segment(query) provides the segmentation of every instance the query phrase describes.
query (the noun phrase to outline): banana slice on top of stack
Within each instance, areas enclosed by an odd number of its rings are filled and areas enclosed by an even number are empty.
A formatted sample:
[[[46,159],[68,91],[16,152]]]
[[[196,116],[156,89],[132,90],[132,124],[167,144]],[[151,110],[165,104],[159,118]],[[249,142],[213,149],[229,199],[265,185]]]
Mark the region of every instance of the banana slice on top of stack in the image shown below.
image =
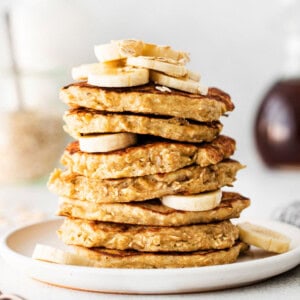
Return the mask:
[[[150,80],[156,84],[190,93],[206,95],[208,91],[207,87],[200,83],[200,75],[186,68],[186,64],[189,60],[189,54],[182,51],[177,51],[168,46],[162,46],[146,43],[139,40],[130,39],[124,40],[110,41],[112,43],[95,46],[95,54],[99,62],[90,64],[81,65],[72,69],[72,76],[74,80],[86,80],[89,84],[101,87],[129,87],[147,84]]]

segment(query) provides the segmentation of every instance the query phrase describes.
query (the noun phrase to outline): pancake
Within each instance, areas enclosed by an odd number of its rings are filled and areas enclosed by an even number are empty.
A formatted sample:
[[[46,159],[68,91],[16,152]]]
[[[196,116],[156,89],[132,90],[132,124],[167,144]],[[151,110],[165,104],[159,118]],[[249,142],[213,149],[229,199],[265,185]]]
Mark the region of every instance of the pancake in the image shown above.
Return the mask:
[[[90,248],[93,247],[103,247],[108,249],[123,250],[129,249],[146,252],[185,252],[202,250],[221,249],[232,247],[239,235],[238,228],[229,221],[223,221],[216,223],[172,227],[170,226],[151,226],[133,225],[91,221],[79,219],[74,219],[66,218],[58,231],[59,236],[65,244],[81,246]]]
[[[157,136],[168,139],[185,142],[196,142],[211,141],[222,131],[222,124],[216,121],[208,123],[191,122],[185,119],[172,117],[162,118],[150,116],[129,114],[106,113],[88,109],[84,109],[74,109],[65,113],[64,118],[66,125],[64,128],[66,132],[76,139],[82,135],[90,134],[109,133],[128,132],[132,133]]]
[[[148,253],[129,250],[122,251],[120,250],[112,250],[101,248],[86,248],[78,246],[73,246],[73,252],[79,255],[89,258],[91,261],[91,266],[95,267],[114,268],[172,268],[193,267],[197,267],[232,263],[236,261],[240,253],[245,251],[249,248],[245,243],[237,242],[234,246],[228,249],[220,250],[206,250],[184,253],[175,252],[165,253],[157,252],[159,253]]]
[[[132,250],[113,250],[102,248],[86,248],[78,246],[72,246],[73,252],[79,255],[87,258],[91,260],[90,266],[104,268],[172,268],[193,267],[197,267],[232,263],[236,261],[240,253],[245,251],[249,248],[245,243],[237,242],[230,248],[222,250],[206,250],[191,252],[170,252],[166,253],[158,252],[152,253],[140,252]]]
[[[229,137],[223,136],[219,136],[210,143],[196,144],[189,144],[166,142],[153,142],[134,146],[124,149],[107,153],[87,153],[80,151],[78,142],[73,142],[68,145],[61,159],[61,163],[72,172],[80,174],[90,178],[118,178],[142,176],[160,173],[167,173],[194,164],[194,163],[202,167],[217,163],[230,156],[234,153],[235,147],[235,141]]]
[[[205,223],[209,223],[239,217],[242,210],[250,205],[250,200],[236,193],[227,192],[223,192],[222,197],[222,202],[215,208],[211,210],[195,212],[193,211],[182,211],[173,209],[162,205],[159,199],[155,199],[141,202],[127,203],[95,203],[66,198],[60,199],[57,215],[61,216],[85,219],[90,220],[141,225],[164,226],[178,226]]]
[[[67,171],[64,172],[57,168],[50,176],[48,183],[48,188],[60,196],[99,203],[112,202],[123,202],[140,201],[148,199],[157,198],[167,195],[183,193],[186,194],[195,194],[220,188],[227,185],[231,185],[235,179],[236,173],[243,167],[239,162],[232,160],[225,160],[215,165],[211,165],[207,167],[202,167],[194,165],[168,173],[158,174],[136,177],[117,179],[96,179],[90,178]]]
[[[209,122],[217,120],[225,113],[234,109],[234,105],[231,101],[230,96],[217,88],[209,88],[207,95],[192,94],[171,89],[171,92],[163,92],[156,89],[154,84],[149,84],[141,86],[126,88],[102,88],[90,85],[85,82],[80,82],[71,84],[61,89],[60,96],[61,100],[73,108],[82,107],[91,108],[96,110],[112,112],[130,112],[146,114],[151,114],[177,117],[196,120],[202,122]]]

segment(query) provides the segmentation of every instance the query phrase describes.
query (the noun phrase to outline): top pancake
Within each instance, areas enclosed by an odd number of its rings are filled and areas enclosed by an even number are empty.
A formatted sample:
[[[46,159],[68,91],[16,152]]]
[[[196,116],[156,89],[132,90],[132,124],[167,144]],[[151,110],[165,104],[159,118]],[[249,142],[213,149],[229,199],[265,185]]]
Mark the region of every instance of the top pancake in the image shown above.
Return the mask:
[[[191,119],[203,122],[209,122],[217,120],[225,113],[234,109],[234,106],[228,94],[216,88],[210,88],[207,95],[192,94],[171,89],[171,92],[162,92],[156,89],[154,84],[149,84],[142,86],[126,88],[102,88],[90,85],[85,82],[80,82],[71,84],[63,88],[60,93],[61,100],[73,108],[80,107],[85,107],[101,111],[118,112],[129,112],[169,116]]]

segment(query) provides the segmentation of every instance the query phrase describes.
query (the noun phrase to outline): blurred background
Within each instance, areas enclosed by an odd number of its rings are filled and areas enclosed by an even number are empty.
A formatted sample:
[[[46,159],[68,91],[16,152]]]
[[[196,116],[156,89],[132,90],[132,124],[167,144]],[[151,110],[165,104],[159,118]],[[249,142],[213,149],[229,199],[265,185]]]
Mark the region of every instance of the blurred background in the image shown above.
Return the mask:
[[[12,67],[11,49],[8,37],[5,15],[6,10],[10,10],[10,28],[14,55],[18,68],[18,80],[23,105],[37,112],[46,112],[45,118],[51,114],[51,122],[36,135],[42,136],[45,150],[42,158],[46,165],[40,173],[33,171],[35,179],[41,176],[44,180],[36,182],[29,181],[18,183],[19,190],[15,190],[15,184],[1,184],[0,199],[18,197],[24,197],[24,191],[30,194],[30,201],[44,201],[56,198],[47,192],[45,185],[45,174],[55,165],[66,142],[62,134],[60,120],[64,107],[58,99],[58,89],[71,81],[70,68],[83,63],[97,62],[93,50],[94,45],[108,42],[112,39],[134,38],[153,43],[170,45],[174,48],[190,52],[191,56],[190,69],[200,73],[205,84],[218,87],[229,93],[234,101],[236,108],[227,118],[223,116],[224,133],[236,139],[238,148],[235,157],[248,167],[239,173],[235,186],[235,190],[252,198],[252,205],[245,214],[260,217],[269,217],[276,214],[276,210],[300,198],[300,163],[299,152],[300,136],[299,121],[300,115],[299,104],[287,104],[289,114],[279,118],[279,127],[271,124],[271,130],[276,129],[276,138],[293,127],[292,140],[277,138],[276,143],[281,142],[287,147],[297,149],[294,159],[289,153],[280,152],[283,157],[287,156],[291,158],[288,164],[282,163],[276,164],[276,158],[272,168],[266,165],[259,150],[256,146],[255,129],[258,112],[266,94],[277,81],[290,76],[300,76],[300,43],[300,8],[299,1],[285,0],[209,0],[153,0],[149,1],[129,0],[28,0],[10,1],[0,0],[0,103],[1,113],[14,112],[20,106],[16,89],[16,76]],[[5,144],[5,134],[12,126],[1,125],[0,142],[6,154],[11,146]],[[8,177],[4,171],[8,156],[0,154],[1,177]],[[267,120],[272,121],[285,110],[279,107]],[[16,137],[20,143],[19,148],[23,145],[26,134]],[[268,142],[262,131],[259,140]],[[55,200],[48,205],[49,209],[56,206]],[[44,163],[35,158],[38,167]],[[10,123],[5,118],[1,116],[1,122]],[[35,124],[45,124],[45,121],[37,120]],[[271,150],[265,156],[273,155]],[[296,97],[300,103],[299,92]],[[49,152],[54,156],[50,160]],[[29,168],[25,163],[23,169]],[[9,194],[13,188],[15,193]],[[49,132],[49,126],[54,130]],[[295,113],[297,108],[299,115]]]

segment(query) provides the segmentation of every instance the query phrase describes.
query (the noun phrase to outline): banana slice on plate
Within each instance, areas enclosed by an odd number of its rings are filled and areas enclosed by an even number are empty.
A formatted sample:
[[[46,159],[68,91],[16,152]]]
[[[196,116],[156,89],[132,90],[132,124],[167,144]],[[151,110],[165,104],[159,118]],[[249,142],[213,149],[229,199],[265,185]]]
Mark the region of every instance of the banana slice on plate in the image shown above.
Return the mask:
[[[239,231],[240,239],[244,242],[251,245],[261,248],[267,251],[278,253],[283,253],[288,251],[290,246],[290,239],[282,234],[264,227],[245,222],[246,223],[241,223],[237,225]]]
[[[137,138],[135,134],[129,133],[117,133],[113,134],[90,135],[79,137],[79,147],[82,152],[92,153],[103,152],[107,152],[125,148],[132,145],[136,143]]]
[[[103,71],[90,73],[88,76],[88,82],[89,84],[101,87],[129,87],[141,85],[145,84],[149,82],[149,70],[142,68],[137,68],[129,66],[124,66],[126,67],[113,68]]]
[[[60,264],[74,265],[87,266],[91,266],[94,264],[91,260],[81,256],[68,252],[63,251],[59,249],[55,248],[51,246],[41,244],[37,244],[34,249],[32,256],[33,259],[49,262]]]
[[[191,93],[206,95],[207,95],[208,91],[208,87],[202,86],[199,82],[192,80],[188,78],[177,78],[166,75],[156,71],[150,71],[150,79],[156,83],[160,85],[166,86],[172,88]]]
[[[94,73],[109,72],[109,70],[116,68],[125,66],[125,60],[115,60],[117,61],[113,61],[104,63],[99,63],[83,64],[79,66],[75,67],[72,68],[72,78],[77,81],[87,80],[89,74]]]
[[[127,65],[138,67],[159,71],[168,75],[176,77],[182,77],[186,75],[187,74],[187,70],[184,66],[171,63],[167,62],[167,60],[163,58],[159,58],[143,56],[139,56],[137,57],[129,57],[127,60]]]
[[[161,200],[162,204],[169,207],[179,210],[188,211],[203,211],[210,210],[214,208],[220,204],[222,198],[222,194],[221,190],[215,190],[217,191],[203,193],[195,195],[190,195],[186,196],[182,195],[170,195],[162,197]]]

